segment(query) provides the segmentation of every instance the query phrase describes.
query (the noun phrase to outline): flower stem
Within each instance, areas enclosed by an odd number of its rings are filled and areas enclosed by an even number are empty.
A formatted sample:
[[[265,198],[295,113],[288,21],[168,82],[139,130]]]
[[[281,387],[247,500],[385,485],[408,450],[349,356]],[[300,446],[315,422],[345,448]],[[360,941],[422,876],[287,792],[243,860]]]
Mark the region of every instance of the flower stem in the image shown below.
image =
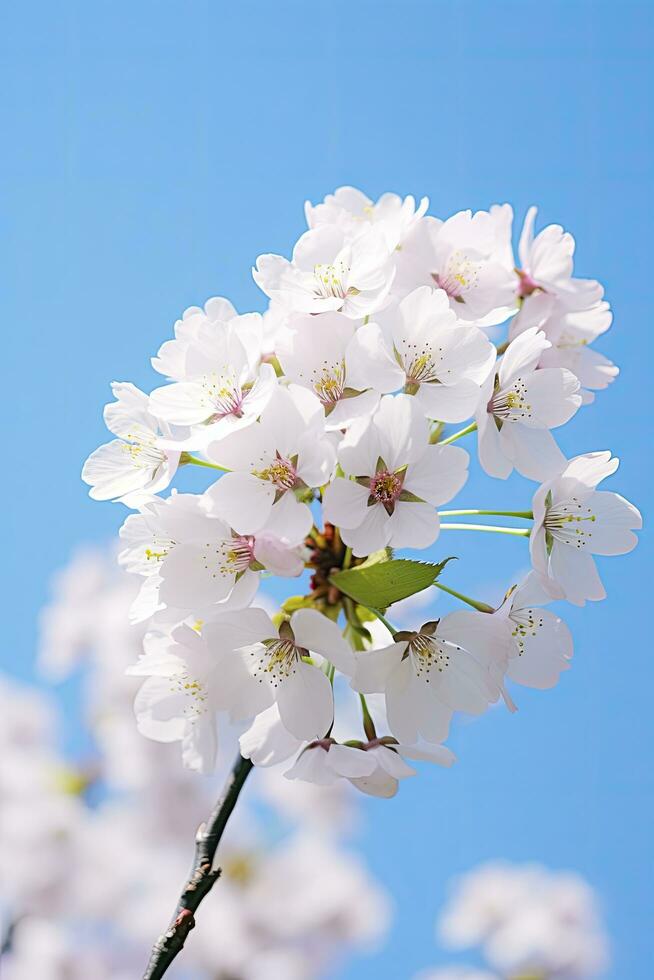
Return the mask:
[[[468,530],[488,532],[493,532],[516,536],[529,537],[531,532],[530,529],[512,528],[488,525],[484,525],[461,523],[444,523],[440,525],[440,530]]]
[[[457,431],[448,437],[438,442],[437,445],[447,445],[452,443],[464,436],[477,430],[477,423],[472,423],[464,428]]]
[[[493,607],[485,603],[473,599],[446,586],[437,581],[432,584],[442,591],[447,593],[469,605],[473,608],[484,613],[492,613],[495,611]]]
[[[371,607],[366,607],[369,612],[373,613],[380,622],[388,629],[390,633],[394,636],[398,631],[379,611]]]
[[[223,472],[228,472],[230,471],[226,468],[194,456],[186,452],[183,452],[180,457],[179,465],[191,464],[216,470]]]
[[[352,548],[347,545],[345,552],[342,564],[342,569],[344,570],[349,569],[351,564],[352,558]]]
[[[472,515],[483,516],[495,516],[512,517],[533,520],[533,511],[512,511],[492,510],[470,509],[460,509],[458,510],[448,510],[438,511],[439,517],[464,516]]]
[[[433,426],[434,426],[430,434],[429,440],[430,444],[434,444],[438,442],[441,434],[444,428],[444,423],[440,421],[434,421]]]
[[[377,737],[377,735],[374,723],[369,711],[365,697],[361,692],[359,695],[362,711],[364,731],[369,741],[374,741]]]
[[[142,980],[160,980],[183,948],[188,934],[195,924],[194,914],[221,874],[221,868],[213,868],[215,854],[228,821],[249,773],[253,767],[253,762],[238,755],[221,797],[216,804],[206,824],[201,826],[196,837],[195,859],[193,873],[184,886],[174,917],[168,929],[154,944],[149,962]]]

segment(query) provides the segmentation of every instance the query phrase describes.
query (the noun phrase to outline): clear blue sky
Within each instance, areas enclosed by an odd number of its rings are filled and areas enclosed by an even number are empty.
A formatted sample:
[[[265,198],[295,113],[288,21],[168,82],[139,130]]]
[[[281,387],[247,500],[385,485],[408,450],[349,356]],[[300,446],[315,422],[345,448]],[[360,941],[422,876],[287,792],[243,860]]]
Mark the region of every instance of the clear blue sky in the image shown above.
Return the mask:
[[[651,335],[652,3],[357,0],[328,3],[183,1],[24,2],[4,5],[0,34],[2,81],[0,180],[3,333],[5,571],[4,659],[10,672],[31,677],[36,615],[45,598],[48,578],[78,542],[109,539],[125,516],[122,507],[89,502],[78,475],[83,458],[105,437],[100,415],[112,378],[154,386],[149,360],[183,308],[217,294],[228,295],[242,311],[263,306],[248,270],[260,252],[286,252],[303,228],[302,204],[348,182],[376,195],[388,189],[430,197],[436,215],[509,200],[521,217],[529,203],[541,204],[540,221],[564,223],[577,236],[577,273],[603,279],[615,311],[615,326],[599,347],[623,368],[619,381],[566,427],[561,441],[568,454],[611,447],[624,461],[612,485],[646,509],[650,490],[652,354]],[[609,601],[565,612],[577,640],[574,666],[553,693],[520,692],[518,716],[493,711],[480,722],[459,727],[451,740],[461,762],[450,772],[430,771],[405,785],[396,801],[371,803],[365,853],[398,900],[397,924],[384,956],[357,963],[338,980],[402,980],[419,967],[438,961],[431,926],[448,877],[485,858],[533,859],[582,871],[601,892],[615,946],[615,979],[650,980],[652,859],[651,693],[654,682],[651,630],[646,630],[652,563],[647,531],[634,555],[601,563]],[[523,540],[452,537],[433,553],[459,553],[448,582],[491,599],[527,561]],[[483,480],[475,468],[461,505],[528,504],[531,484]]]

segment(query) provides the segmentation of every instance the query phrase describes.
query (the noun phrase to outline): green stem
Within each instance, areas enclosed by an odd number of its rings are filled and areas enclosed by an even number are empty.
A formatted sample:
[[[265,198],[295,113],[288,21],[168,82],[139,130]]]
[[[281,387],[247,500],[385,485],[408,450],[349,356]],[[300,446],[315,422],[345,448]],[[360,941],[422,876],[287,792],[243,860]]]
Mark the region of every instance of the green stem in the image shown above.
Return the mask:
[[[448,437],[438,442],[437,445],[447,445],[452,443],[464,436],[477,430],[477,423],[472,423],[464,428],[457,431]]]
[[[183,452],[180,457],[179,465],[191,464],[216,470],[223,472],[228,472],[230,471],[226,468],[194,456],[186,452]]]
[[[365,697],[361,692],[359,696],[362,710],[364,731],[369,741],[372,741],[376,739],[377,735],[374,723],[369,711]]]
[[[345,551],[342,565],[342,569],[345,570],[350,568],[352,559],[352,548],[348,546]]]
[[[493,607],[485,603],[473,599],[446,586],[437,581],[432,584],[442,591],[447,593],[469,605],[473,608],[484,613],[492,613],[495,611]]]
[[[430,444],[434,444],[438,442],[441,434],[444,428],[444,423],[440,421],[434,421],[434,426],[430,434],[429,440]]]
[[[511,528],[487,525],[470,524],[462,523],[445,523],[440,525],[440,530],[468,530],[501,533],[514,536],[530,537],[531,529]]]
[[[470,509],[460,509],[458,510],[448,510],[438,511],[439,517],[464,516],[472,515],[483,516],[495,516],[512,517],[533,520],[533,511],[512,511],[492,510]]]
[[[394,636],[398,631],[383,615],[381,612],[372,607],[364,607],[370,612],[388,629],[390,633]]]

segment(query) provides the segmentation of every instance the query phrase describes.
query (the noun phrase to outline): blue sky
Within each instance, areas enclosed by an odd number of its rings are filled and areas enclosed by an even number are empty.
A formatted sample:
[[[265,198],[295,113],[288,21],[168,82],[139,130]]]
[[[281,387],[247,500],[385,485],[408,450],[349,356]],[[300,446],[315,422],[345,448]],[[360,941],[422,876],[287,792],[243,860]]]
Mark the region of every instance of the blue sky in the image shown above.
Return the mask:
[[[560,441],[568,454],[610,447],[624,462],[610,485],[646,509],[651,481],[647,397],[651,388],[651,235],[652,115],[652,3],[354,0],[323,5],[289,2],[33,2],[5,5],[0,36],[2,78],[0,181],[4,338],[5,556],[8,575],[3,659],[9,672],[31,678],[37,611],[46,598],[48,578],[79,542],[108,540],[123,520],[120,506],[89,502],[78,474],[84,457],[105,437],[100,415],[113,378],[154,387],[149,360],[184,307],[224,293],[243,311],[264,305],[248,271],[259,252],[287,252],[303,228],[302,204],[349,182],[376,196],[387,189],[429,196],[438,216],[509,200],[521,218],[529,203],[540,204],[540,222],[562,222],[577,237],[577,273],[602,279],[615,311],[614,327],[599,347],[622,367],[620,380],[566,426]],[[485,858],[503,857],[579,869],[600,890],[615,948],[612,977],[647,980],[652,893],[651,638],[646,628],[652,558],[646,529],[639,549],[627,558],[601,561],[609,601],[564,612],[577,640],[574,666],[553,693],[519,692],[519,715],[498,711],[456,730],[451,743],[461,759],[453,771],[425,771],[389,803],[372,801],[363,848],[375,871],[396,894],[396,928],[383,955],[354,963],[338,980],[402,980],[419,967],[445,960],[434,945],[432,924],[447,878]],[[524,540],[453,535],[433,552],[459,554],[447,582],[481,598],[494,599],[527,562]],[[461,506],[527,505],[532,487],[525,480],[489,481],[474,467]]]

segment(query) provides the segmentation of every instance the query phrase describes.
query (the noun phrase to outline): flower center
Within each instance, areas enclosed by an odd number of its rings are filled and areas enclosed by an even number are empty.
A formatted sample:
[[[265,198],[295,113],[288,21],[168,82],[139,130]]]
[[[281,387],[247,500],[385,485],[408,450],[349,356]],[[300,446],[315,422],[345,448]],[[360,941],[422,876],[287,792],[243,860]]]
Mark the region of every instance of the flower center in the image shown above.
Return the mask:
[[[260,681],[266,676],[274,687],[278,687],[281,683],[295,672],[296,666],[300,658],[306,651],[298,648],[292,640],[284,638],[274,638],[263,641],[264,652],[252,650],[251,656],[256,657],[256,663],[252,674]]]
[[[350,270],[343,261],[339,260],[332,264],[314,264],[314,294],[320,298],[337,298],[344,299],[347,293],[347,289],[344,285]]]
[[[370,493],[369,504],[379,503],[383,505],[389,514],[393,513],[395,504],[402,491],[403,481],[403,475],[385,470],[381,470],[371,477],[369,484]]]
[[[171,692],[175,694],[181,694],[185,696],[186,703],[183,709],[183,713],[185,717],[196,718],[207,710],[206,706],[207,694],[204,683],[198,679],[192,676],[185,670],[171,678]]]
[[[450,298],[460,302],[465,302],[462,294],[476,288],[479,280],[478,265],[472,262],[470,258],[460,250],[456,250],[449,258],[443,273],[433,273],[432,277],[438,286],[446,292]]]
[[[122,444],[125,452],[130,456],[133,464],[136,468],[154,471],[166,461],[166,454],[160,449],[151,443],[139,442],[123,442]]]
[[[406,374],[406,384],[409,391],[425,383],[438,383],[440,379],[438,375],[443,351],[441,347],[435,348],[430,345],[424,345],[420,349],[416,343],[406,341],[401,344],[401,350],[395,349],[395,357]]]
[[[501,422],[520,422],[532,417],[532,406],[527,400],[527,388],[522,378],[518,377],[509,388],[496,390],[487,405],[487,412]]]
[[[435,637],[417,633],[409,642],[408,650],[416,675],[426,682],[430,683],[432,673],[442,673],[450,666],[450,655],[447,649],[449,645]]]
[[[543,618],[539,609],[529,608],[521,608],[523,609],[512,610],[509,615],[513,628],[511,634],[518,649],[518,655],[522,656],[524,652],[526,639],[537,635],[537,631],[543,626]]]
[[[297,480],[297,472],[292,462],[286,459],[277,451],[274,461],[264,469],[259,471],[253,471],[253,475],[257,476],[259,479],[267,481],[271,483],[281,492],[292,489],[296,486]]]
[[[523,299],[531,295],[538,290],[543,291],[541,287],[536,283],[529,273],[525,270],[516,268],[515,270],[519,278],[519,282],[517,290],[518,297]]]
[[[230,415],[239,418],[243,415],[243,404],[245,397],[240,385],[232,374],[225,372],[219,375],[214,373],[205,377],[202,384],[212,411],[207,421],[209,423],[218,421]]]
[[[314,373],[313,382],[314,389],[323,405],[327,408],[333,407],[342,397],[345,386],[345,366],[343,362],[333,365],[324,364],[320,370]]]
[[[547,508],[543,524],[550,540],[556,540],[561,543],[581,550],[588,546],[592,537],[592,525],[597,519],[591,508],[574,496]]]
[[[160,562],[167,556],[170,550],[176,543],[173,539],[153,537],[151,543],[151,547],[146,547],[144,554],[148,562]]]
[[[205,569],[210,570],[213,578],[239,575],[247,569],[255,559],[254,552],[254,536],[236,536],[214,543],[206,543],[205,547],[207,550],[201,556]]]

